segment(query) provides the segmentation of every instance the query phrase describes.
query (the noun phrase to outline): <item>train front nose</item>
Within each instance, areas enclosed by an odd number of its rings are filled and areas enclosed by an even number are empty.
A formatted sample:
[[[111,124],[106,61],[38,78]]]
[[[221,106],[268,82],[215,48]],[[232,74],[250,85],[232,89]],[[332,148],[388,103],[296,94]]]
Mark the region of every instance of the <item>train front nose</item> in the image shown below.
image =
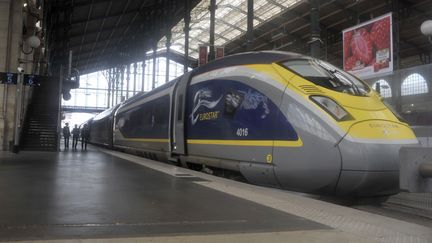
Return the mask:
[[[336,191],[337,195],[346,195],[363,197],[395,194],[399,192],[399,149],[410,144],[416,144],[417,140],[411,129],[403,124],[389,121],[377,120],[370,120],[357,123],[351,127],[348,133],[338,145],[341,153],[342,161],[342,168]]]

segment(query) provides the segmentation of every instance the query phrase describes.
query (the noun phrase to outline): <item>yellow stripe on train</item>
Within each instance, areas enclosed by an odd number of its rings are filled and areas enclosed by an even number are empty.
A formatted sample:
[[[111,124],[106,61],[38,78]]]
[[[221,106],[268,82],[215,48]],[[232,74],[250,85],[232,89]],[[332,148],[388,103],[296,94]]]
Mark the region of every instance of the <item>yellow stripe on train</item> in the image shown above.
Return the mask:
[[[168,143],[169,141],[169,139],[161,139],[145,138],[125,138],[123,139],[127,141],[138,142],[147,142],[164,143]]]

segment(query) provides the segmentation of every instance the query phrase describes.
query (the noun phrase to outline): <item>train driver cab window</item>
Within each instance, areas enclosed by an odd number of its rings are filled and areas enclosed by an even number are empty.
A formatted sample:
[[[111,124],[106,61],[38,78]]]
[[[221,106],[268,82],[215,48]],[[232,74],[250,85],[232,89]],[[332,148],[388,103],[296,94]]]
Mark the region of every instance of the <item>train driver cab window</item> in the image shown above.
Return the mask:
[[[292,71],[301,76],[307,80],[319,86],[339,92],[346,93],[351,95],[360,96],[366,96],[370,90],[368,86],[360,80],[352,75],[330,64],[320,60],[314,59],[297,59],[293,60],[290,60],[282,63],[282,65]]]

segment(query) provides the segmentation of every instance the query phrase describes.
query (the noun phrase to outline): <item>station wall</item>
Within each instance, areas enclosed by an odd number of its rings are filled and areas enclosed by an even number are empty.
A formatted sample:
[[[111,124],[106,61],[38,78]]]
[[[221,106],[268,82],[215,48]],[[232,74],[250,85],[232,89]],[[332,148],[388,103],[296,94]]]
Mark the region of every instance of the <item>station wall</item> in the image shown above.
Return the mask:
[[[367,80],[367,82],[375,88],[375,83],[380,80],[384,80],[388,83],[390,90],[386,90],[387,96],[390,91],[392,96],[384,99],[393,105],[398,111],[404,114],[415,112],[432,112],[432,64],[427,64],[410,68],[398,70],[392,74]],[[424,86],[423,78],[426,84]],[[413,87],[408,87],[407,85],[411,85]],[[412,83],[404,83],[404,81]],[[413,77],[417,80],[412,80]]]
[[[23,0],[0,0],[0,72],[11,72],[16,73],[19,65],[24,68],[26,73],[31,73],[32,68],[32,64],[28,63],[22,60],[32,60],[33,54],[27,55],[21,52],[21,46],[23,42]],[[13,134],[15,121],[16,101],[16,85],[10,85],[0,84],[0,150],[8,150],[10,144],[13,140]],[[25,96],[23,100],[26,106],[30,92],[28,86],[24,92]],[[26,47],[24,43],[24,48]]]

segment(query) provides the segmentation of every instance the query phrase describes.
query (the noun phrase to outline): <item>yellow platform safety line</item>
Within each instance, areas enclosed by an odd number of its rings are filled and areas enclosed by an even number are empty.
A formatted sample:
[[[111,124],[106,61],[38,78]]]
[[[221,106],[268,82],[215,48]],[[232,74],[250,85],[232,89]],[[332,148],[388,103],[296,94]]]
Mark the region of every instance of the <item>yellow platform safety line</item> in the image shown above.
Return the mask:
[[[295,141],[281,140],[210,140],[192,139],[188,139],[187,142],[188,144],[209,145],[216,145],[239,146],[256,146],[269,147],[273,146],[278,147],[299,147],[303,146],[302,140],[299,137],[299,139]]]

